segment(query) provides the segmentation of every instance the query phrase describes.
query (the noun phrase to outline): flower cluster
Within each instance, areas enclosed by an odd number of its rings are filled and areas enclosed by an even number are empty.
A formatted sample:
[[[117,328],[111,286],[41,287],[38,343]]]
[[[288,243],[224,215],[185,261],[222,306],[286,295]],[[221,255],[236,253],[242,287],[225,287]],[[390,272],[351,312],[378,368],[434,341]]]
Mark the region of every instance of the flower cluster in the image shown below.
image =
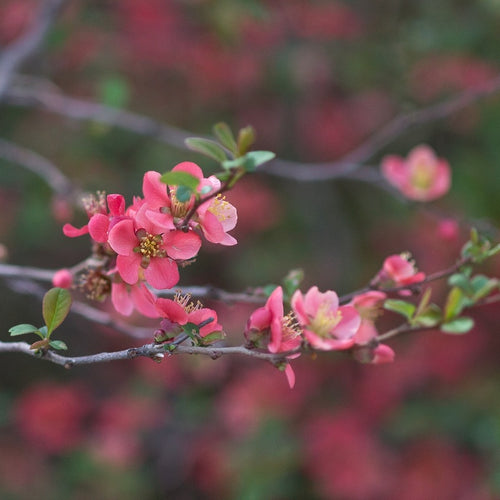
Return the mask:
[[[109,263],[105,269],[91,270],[83,278],[86,293],[100,299],[109,291],[116,311],[129,316],[134,309],[149,317],[156,317],[160,315],[145,284],[157,289],[172,289],[179,281],[179,266],[186,265],[196,258],[202,243],[201,234],[210,242],[225,245],[234,245],[237,241],[227,233],[235,227],[237,219],[236,209],[221,196],[221,182],[214,176],[205,178],[200,167],[192,162],[183,162],[174,167],[172,171],[185,175],[195,182],[196,189],[178,197],[179,186],[162,183],[160,173],[152,171],[145,172],[143,183],[143,198],[135,197],[132,204],[127,208],[123,196],[117,193],[106,196],[102,193],[84,200],[89,222],[79,229],[67,223],[63,228],[64,235],[71,237],[89,234],[97,248],[94,253],[106,256]]]
[[[361,317],[352,305],[339,306],[339,300],[337,294],[333,291],[320,292],[317,287],[312,287],[305,295],[298,289],[291,298],[291,311],[284,316],[283,295],[282,287],[277,287],[270,295],[265,305],[253,312],[247,323],[245,334],[249,347],[266,347],[270,353],[279,353],[290,352],[287,360],[299,357],[301,345],[307,342],[312,348],[320,350],[343,350],[351,348],[355,343],[355,335],[361,324]],[[288,363],[284,368],[289,384],[292,388],[296,379],[292,369]]]

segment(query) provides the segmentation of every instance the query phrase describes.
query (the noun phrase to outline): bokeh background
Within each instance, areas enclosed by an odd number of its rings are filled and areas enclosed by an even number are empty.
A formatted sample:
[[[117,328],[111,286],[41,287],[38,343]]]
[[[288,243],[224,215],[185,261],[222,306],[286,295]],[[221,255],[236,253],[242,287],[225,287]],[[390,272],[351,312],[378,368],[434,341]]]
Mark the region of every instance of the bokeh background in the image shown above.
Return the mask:
[[[0,366],[0,497],[6,499],[313,499],[457,499],[478,500],[500,498],[500,354],[498,305],[475,311],[476,328],[465,336],[428,332],[391,342],[398,355],[392,365],[366,366],[334,353],[296,360],[297,385],[290,391],[283,375],[263,362],[238,358],[211,359],[173,357],[157,364],[145,359],[67,370],[17,354],[3,354]],[[273,150],[281,158],[304,164],[333,161],[348,153],[395,117],[482,87],[499,74],[500,1],[308,0],[74,0],[67,3],[40,51],[13,81],[10,90],[49,91],[138,113],[196,134],[209,134],[214,123],[224,120],[235,128],[252,124],[257,132],[256,148]],[[305,270],[304,290],[313,285],[346,293],[367,284],[388,254],[411,250],[421,270],[429,273],[452,265],[472,223],[491,232],[500,217],[500,96],[493,94],[450,115],[403,130],[367,161],[371,172],[360,178],[304,183],[263,172],[244,179],[228,196],[239,210],[236,248],[204,247],[196,264],[185,269],[181,285],[213,285],[232,291],[279,282],[293,267]],[[139,192],[145,170],[167,171],[182,160],[197,161],[208,174],[217,166],[197,154],[165,144],[153,134],[141,135],[92,120],[78,121],[8,97],[0,105],[0,137],[48,158],[81,189],[123,193],[129,202]],[[52,269],[74,265],[89,254],[88,239],[66,239],[61,232],[63,222],[83,223],[86,215],[63,202],[40,177],[12,161],[0,158],[0,242],[6,247],[8,263]],[[383,154],[405,154],[419,143],[428,143],[453,167],[453,188],[446,197],[428,206],[410,205],[390,190],[376,174]],[[71,315],[58,333],[75,355],[123,348],[145,342]],[[40,297],[4,278],[0,283],[0,332],[4,341],[12,324],[41,322]],[[16,42],[36,19],[38,0],[0,0],[0,48]],[[250,305],[213,303],[233,345],[240,343]],[[442,220],[457,216],[459,231],[443,231]],[[481,270],[498,275],[498,259]]]

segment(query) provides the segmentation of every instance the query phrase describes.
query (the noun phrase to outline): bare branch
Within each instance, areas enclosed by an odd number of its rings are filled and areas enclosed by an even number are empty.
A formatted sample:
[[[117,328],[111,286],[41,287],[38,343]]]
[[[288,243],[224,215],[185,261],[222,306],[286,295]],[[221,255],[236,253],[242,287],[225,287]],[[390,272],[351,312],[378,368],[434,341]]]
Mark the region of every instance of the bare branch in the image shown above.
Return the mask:
[[[128,111],[125,111],[86,100],[71,97],[41,88],[30,88],[23,86],[14,86],[6,92],[6,98],[10,104],[38,108],[79,121],[94,121],[129,131],[144,136],[152,137],[161,142],[180,149],[187,149],[184,142],[186,138],[197,135],[169,125],[163,124],[151,118]]]
[[[19,39],[15,41],[0,53],[0,102],[10,84],[12,78],[23,63],[39,49],[42,42],[66,0],[45,0],[41,5],[36,15],[35,15],[33,24],[27,32]]]
[[[276,354],[252,350],[242,346],[212,347],[189,346],[179,345],[169,352],[165,350],[165,346],[157,344],[147,344],[140,347],[135,347],[113,352],[104,352],[91,355],[73,357],[63,356],[49,350],[42,354],[36,354],[34,350],[30,349],[30,345],[24,342],[0,342],[0,352],[19,352],[48,361],[69,368],[80,365],[84,365],[121,360],[126,360],[141,357],[157,358],[160,354],[190,354],[205,355],[215,359],[225,355],[239,354],[275,363],[283,362],[290,353],[289,352]]]
[[[29,170],[44,179],[54,192],[66,198],[67,196],[74,192],[76,198],[78,194],[71,181],[51,162],[45,158],[34,152],[1,138],[0,139],[0,156],[6,160],[19,165]]]

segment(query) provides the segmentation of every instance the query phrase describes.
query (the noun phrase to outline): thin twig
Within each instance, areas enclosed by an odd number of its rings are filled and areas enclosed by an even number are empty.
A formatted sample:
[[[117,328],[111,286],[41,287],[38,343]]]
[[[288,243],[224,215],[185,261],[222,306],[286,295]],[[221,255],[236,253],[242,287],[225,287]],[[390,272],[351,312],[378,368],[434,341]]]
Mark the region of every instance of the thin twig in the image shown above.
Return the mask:
[[[83,194],[75,189],[72,182],[66,177],[56,165],[40,155],[32,151],[4,139],[0,138],[0,156],[6,160],[24,167],[44,179],[54,192],[66,198],[73,192],[75,200]]]

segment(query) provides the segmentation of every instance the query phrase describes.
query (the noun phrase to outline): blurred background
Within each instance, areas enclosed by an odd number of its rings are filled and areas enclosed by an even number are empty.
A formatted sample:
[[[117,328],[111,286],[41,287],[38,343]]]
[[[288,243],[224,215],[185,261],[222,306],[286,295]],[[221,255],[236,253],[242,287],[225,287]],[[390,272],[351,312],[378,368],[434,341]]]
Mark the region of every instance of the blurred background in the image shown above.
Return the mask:
[[[498,305],[475,311],[476,327],[466,335],[446,335],[436,331],[393,340],[396,362],[381,366],[361,365],[342,355],[332,353],[296,360],[297,385],[290,391],[282,373],[260,361],[229,357],[215,361],[193,357],[173,357],[157,364],[145,359],[68,370],[18,354],[2,354],[0,373],[0,497],[4,499],[263,499],[457,499],[478,500],[500,498],[500,353]],[[128,202],[141,193],[142,176],[146,170],[167,171],[182,160],[197,161],[208,175],[217,166],[208,159],[168,144],[153,127],[145,135],[104,123],[94,111],[94,119],[74,120],[68,101],[51,111],[43,103],[42,96],[65,96],[137,113],[196,135],[210,134],[213,123],[226,120],[234,129],[251,124],[257,131],[256,148],[273,150],[279,158],[306,164],[339,160],[394,118],[479,88],[499,75],[500,1],[304,0],[68,0],[46,37],[42,50],[21,68],[0,104],[0,138],[50,160],[81,190],[124,193]],[[247,177],[227,196],[238,209],[237,247],[204,246],[196,264],[183,270],[181,285],[213,285],[233,292],[280,281],[291,268],[304,269],[303,291],[314,284],[343,294],[366,285],[388,254],[411,251],[421,269],[428,274],[453,264],[472,224],[484,229],[498,224],[500,216],[500,96],[493,94],[454,113],[401,131],[368,160],[364,178],[303,182],[264,172]],[[39,176],[0,154],[0,241],[8,263],[52,269],[72,266],[89,255],[88,238],[65,239],[61,230],[63,223],[84,224],[86,215],[74,209]],[[421,143],[429,144],[452,165],[453,185],[448,196],[427,206],[409,204],[387,188],[376,173],[384,154],[402,154]],[[72,314],[58,333],[74,355],[121,349],[152,339],[135,339]],[[0,283],[0,332],[5,342],[12,324],[41,322],[40,293],[25,285],[3,279]],[[0,0],[0,48],[12,47],[36,21],[41,0]],[[240,344],[251,305],[208,303],[217,310],[230,344]],[[458,217],[458,230],[444,230],[448,216]],[[498,275],[499,259],[484,266],[482,271]],[[438,301],[443,287],[437,284],[434,297]]]

